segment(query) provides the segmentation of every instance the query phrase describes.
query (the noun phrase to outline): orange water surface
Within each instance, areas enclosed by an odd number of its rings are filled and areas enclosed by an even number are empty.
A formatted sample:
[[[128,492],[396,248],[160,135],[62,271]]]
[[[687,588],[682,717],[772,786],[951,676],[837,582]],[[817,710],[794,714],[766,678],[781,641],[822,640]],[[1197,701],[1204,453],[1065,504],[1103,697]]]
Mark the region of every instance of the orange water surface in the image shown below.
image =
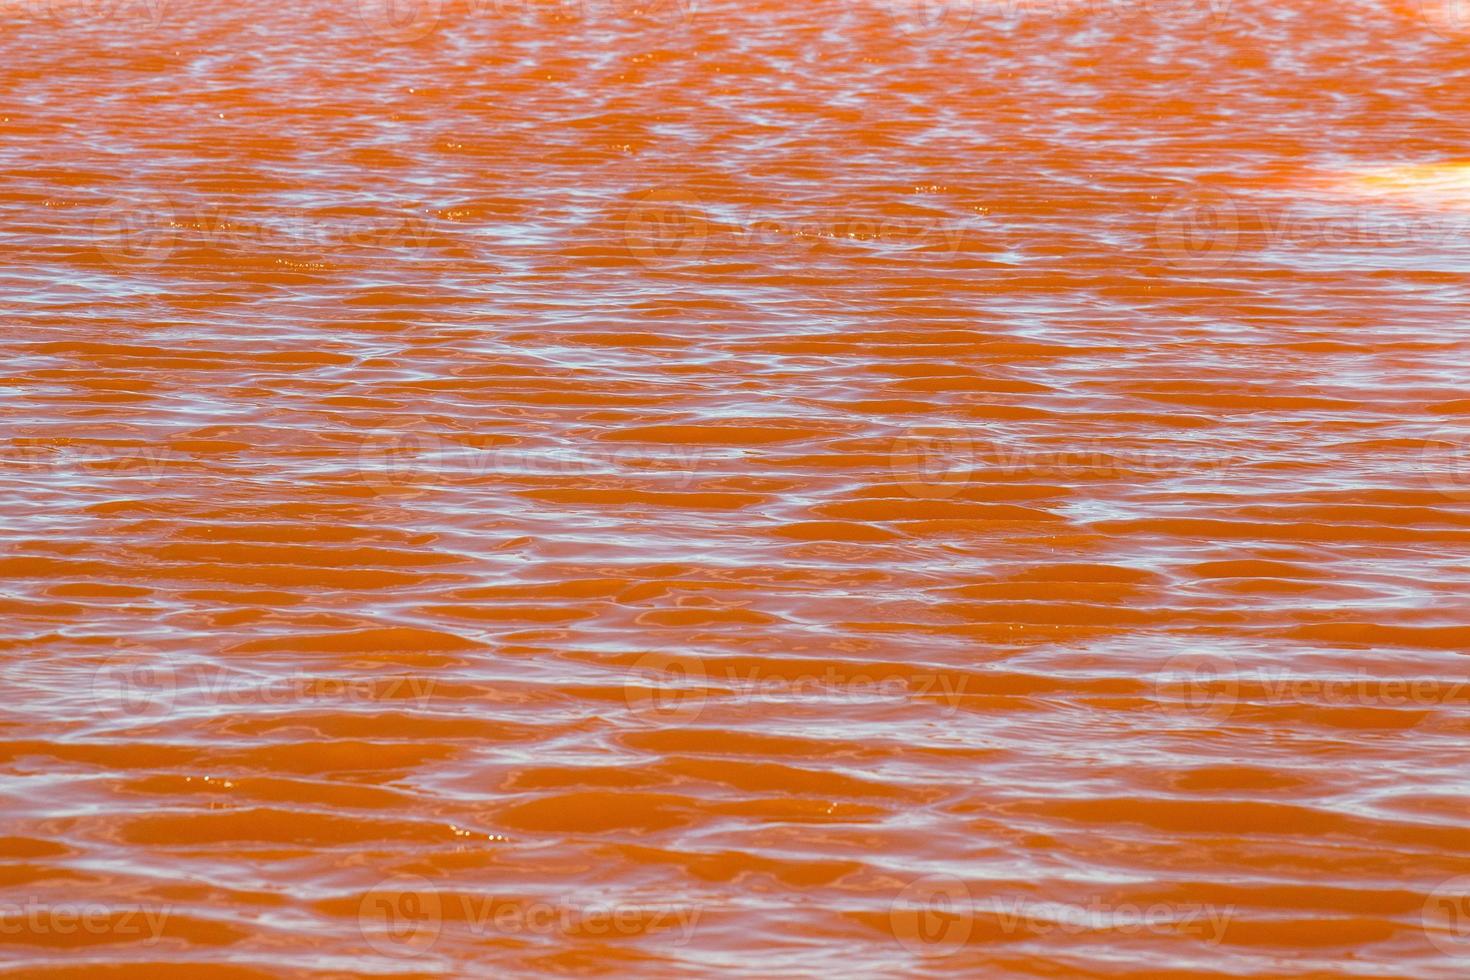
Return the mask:
[[[711,0],[5,0],[0,5],[0,221],[4,419],[0,448],[0,974],[126,978],[386,977],[1464,977],[1470,974],[1470,610],[1470,43],[1470,8],[1448,0],[1004,0],[969,2]]]

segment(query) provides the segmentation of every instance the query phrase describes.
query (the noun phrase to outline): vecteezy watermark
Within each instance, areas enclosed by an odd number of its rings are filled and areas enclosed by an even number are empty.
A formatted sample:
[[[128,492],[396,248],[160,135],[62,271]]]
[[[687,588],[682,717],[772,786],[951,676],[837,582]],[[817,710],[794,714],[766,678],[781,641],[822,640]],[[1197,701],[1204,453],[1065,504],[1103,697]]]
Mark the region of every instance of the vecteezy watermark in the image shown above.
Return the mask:
[[[701,208],[696,194],[677,188],[656,188],[640,194],[629,208],[623,222],[623,241],[628,251],[637,261],[651,268],[676,265],[697,261],[704,252],[709,234],[709,221]]]
[[[679,490],[689,487],[719,449],[698,445],[641,446],[637,444],[595,442],[578,445],[522,446],[509,439],[470,433],[451,436],[408,430],[374,430],[358,436],[345,455],[344,474],[381,490],[456,485],[503,478],[622,477],[656,479],[664,489]],[[51,481],[128,480],[159,482],[201,464],[198,453],[186,435],[149,442],[119,440],[86,444],[43,434],[15,436],[0,445],[0,472],[40,483]],[[210,458],[229,457],[271,447],[231,446]]]
[[[540,937],[578,936],[611,938],[663,933],[670,944],[683,947],[692,939],[703,910],[697,907],[641,902],[614,902],[598,898],[561,897],[540,900],[441,890],[427,879],[413,874],[385,879],[361,898],[358,916],[360,933],[372,949],[385,955],[403,957],[420,956],[430,951],[448,928],[481,939],[491,936]]]
[[[380,39],[397,43],[407,43],[422,40],[437,30],[444,13],[444,0],[357,0],[359,18],[366,31]]]
[[[1327,707],[1422,708],[1470,704],[1470,680],[1420,677],[1384,677],[1363,671],[1313,676],[1278,667],[1259,666],[1241,670],[1234,659],[1222,653],[1193,652],[1181,654],[1166,661],[1154,678],[1155,696],[1160,707],[1170,712],[1216,722],[1227,720],[1241,704],[1305,704]]]
[[[896,35],[914,41],[938,41],[960,39],[988,31],[1012,29],[1030,20],[1038,21],[1068,16],[1100,20],[1146,19],[1155,22],[1187,20],[1191,22],[1219,25],[1229,16],[1233,0],[873,0],[887,17]]]
[[[1460,958],[1470,957],[1470,875],[1450,879],[1440,884],[1427,898],[1422,909],[1422,924],[1425,934],[1437,949],[1448,955]]]
[[[1281,206],[1247,202],[1221,189],[1189,189],[1170,198],[1155,216],[1153,242],[1166,263],[1183,268],[1208,269],[1222,268],[1248,253],[1258,255],[1278,250],[1317,251],[1367,251],[1411,247],[1463,246],[1470,238],[1470,214],[1353,206],[1347,209],[1324,202],[1301,202]]]
[[[153,947],[161,940],[168,919],[173,911],[172,907],[129,904],[46,902],[36,897],[19,902],[0,900],[0,941],[24,941],[26,937],[92,937],[94,941],[114,941]]]
[[[423,253],[442,237],[433,223],[415,213],[405,212],[366,216],[328,216],[301,209],[274,209],[264,216],[232,212],[216,205],[190,206],[163,195],[143,195],[106,201],[97,212],[92,225],[92,242],[104,260],[123,270],[159,266],[183,251],[204,251],[213,255],[279,253],[287,259],[303,252],[330,251],[343,248],[394,249]]]
[[[1463,42],[1470,34],[1470,0],[1416,0],[1421,18],[1435,33],[1448,40]]]
[[[693,24],[700,12],[699,0],[469,0],[471,14],[489,10],[501,18],[516,17],[525,20],[545,20],[586,22],[602,26],[621,25],[646,27],[655,24],[679,27],[687,27]]]
[[[971,483],[975,470],[979,465],[979,450],[974,433],[961,427],[928,425],[909,428],[894,438],[889,455],[891,470],[905,492],[920,498],[945,498],[955,496]]]
[[[3,16],[5,22],[29,21],[56,26],[68,24],[130,24],[157,27],[162,24],[174,0],[20,0],[5,5]]]
[[[675,445],[652,448],[623,443],[595,443],[577,446],[526,447],[517,445],[479,446],[429,433],[383,430],[366,434],[356,454],[356,473],[361,479],[381,489],[455,485],[496,478],[658,476],[670,490],[689,487],[712,450],[705,446]]]
[[[823,246],[840,246],[912,250],[954,255],[967,233],[975,229],[972,222],[938,218],[897,218],[845,212],[837,209],[763,212],[732,204],[713,205],[702,201],[695,192],[678,186],[648,189],[634,196],[621,217],[624,249],[640,263],[652,268],[669,268],[698,262],[707,256],[745,250],[798,254]]]
[[[587,24],[605,28],[647,29],[658,26],[686,28],[694,22],[698,9],[695,0],[357,0],[360,23],[372,37],[394,43],[411,43],[425,40],[452,21],[458,28],[480,20],[501,29],[526,23]]]
[[[969,885],[953,875],[939,874],[916,879],[904,888],[889,906],[889,926],[896,940],[909,952],[926,957],[951,955],[975,938],[977,924],[983,919],[988,928],[1012,936],[1045,936],[1055,934],[1112,933],[1120,935],[1186,935],[1213,947],[1220,943],[1237,907],[1198,903],[1143,903],[1113,902],[1093,895],[1080,902],[1043,901],[1011,896],[978,897]]]
[[[1462,426],[1445,426],[1425,439],[1419,462],[1419,468],[1429,486],[1450,500],[1463,501],[1470,500],[1470,424]]]
[[[636,716],[660,722],[688,722],[698,717],[713,699],[722,703],[814,701],[862,704],[887,703],[919,699],[937,703],[945,714],[956,711],[968,685],[965,678],[938,672],[894,673],[876,669],[870,672],[829,666],[812,672],[765,671],[759,666],[738,669],[729,665],[710,665],[699,657],[649,652],[635,661],[624,684],[624,699]]]
[[[92,672],[93,716],[117,720],[139,721],[166,715],[177,701],[230,707],[322,703],[336,704],[416,701],[422,703],[431,697],[436,683],[433,678],[403,675],[356,675],[292,673],[266,676],[215,665],[179,662],[166,656],[121,654],[109,658]]]
[[[1100,479],[1211,475],[1234,464],[1235,459],[1220,454],[1217,448],[1203,443],[1179,442],[1141,447],[1098,439],[1057,444],[1031,445],[1000,435],[983,426],[921,425],[901,430],[889,444],[889,466],[895,480],[906,493],[919,498],[948,498],[962,493],[968,486],[1001,476],[1034,480]]]
[[[1222,192],[1190,192],[1175,195],[1158,214],[1155,221],[1155,242],[1171,264],[1184,264],[1206,268],[1222,266],[1234,257],[1240,245],[1240,214],[1233,197]]]
[[[624,698],[630,709],[639,716],[664,722],[686,722],[698,717],[702,712],[710,694],[708,687],[709,679],[702,658],[658,653],[648,653],[638,658],[632,666],[624,685]]]
[[[946,955],[963,947],[971,937],[975,928],[973,896],[968,886],[958,878],[948,875],[931,875],[910,882],[891,903],[889,911],[889,924],[894,936],[906,950],[924,955]]]
[[[93,222],[92,239],[99,253],[109,262],[119,267],[154,266],[166,261],[177,249],[182,228],[172,201],[160,195],[144,195],[139,197],[109,201],[99,211]]]
[[[1470,680],[1431,678],[1398,678],[1374,676],[1360,670],[1347,675],[1316,677],[1289,673],[1281,669],[1260,668],[1243,674],[1239,683],[1244,691],[1269,703],[1308,703],[1332,706],[1398,707],[1435,707],[1447,705],[1470,705]]]
[[[880,7],[889,18],[895,33],[906,38],[918,40],[961,37],[973,29],[980,0],[879,0]],[[1006,7],[1019,6],[1014,0],[1007,0]],[[1003,12],[1014,16],[1013,11],[1007,10]]]
[[[39,482],[55,479],[71,481],[93,479],[137,479],[157,482],[164,479],[176,465],[189,457],[172,449],[165,443],[138,443],[81,444],[69,439],[56,439],[43,436],[15,436],[7,443],[0,443],[0,471]]]
[[[1235,661],[1226,655],[1197,652],[1188,652],[1170,658],[1155,676],[1155,692],[1159,705],[1166,710],[1203,720],[1222,722],[1233,713],[1240,698],[1240,688]]]

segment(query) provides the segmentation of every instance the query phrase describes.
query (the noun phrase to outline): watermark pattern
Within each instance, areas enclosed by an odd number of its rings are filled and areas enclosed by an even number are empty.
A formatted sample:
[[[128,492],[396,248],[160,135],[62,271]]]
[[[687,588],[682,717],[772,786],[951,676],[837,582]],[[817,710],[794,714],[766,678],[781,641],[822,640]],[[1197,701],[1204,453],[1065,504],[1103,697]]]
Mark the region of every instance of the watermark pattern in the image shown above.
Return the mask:
[[[695,0],[357,0],[360,21],[368,35],[382,41],[398,44],[419,42],[429,39],[452,19],[455,25],[477,21],[494,23],[500,26],[534,22],[588,23],[604,26],[620,25],[645,29],[655,25],[686,28],[694,23],[698,10]]]
[[[528,18],[552,16],[562,20],[574,20],[605,24],[618,23],[645,26],[653,24],[686,29],[695,23],[700,13],[699,0],[553,0],[549,3],[544,0],[471,0],[483,6],[488,2],[503,15],[513,14]]]
[[[891,903],[889,914],[890,925],[896,938],[909,952],[930,956],[947,955],[963,947],[971,937],[975,926],[973,897],[967,885],[959,879],[948,875],[930,875],[909,883]]]
[[[905,430],[893,440],[889,455],[891,470],[905,492],[917,498],[946,498],[955,496],[971,483],[974,471],[979,465],[979,454],[974,433],[964,428],[951,426],[916,426]]]
[[[740,669],[727,665],[712,669],[699,657],[651,652],[635,660],[624,686],[625,701],[636,716],[661,722],[688,722],[698,717],[713,699],[723,703],[789,701],[851,702],[858,705],[921,699],[937,704],[943,713],[955,712],[968,686],[964,677],[936,672],[893,673],[876,670],[870,673],[842,671],[830,666],[818,671],[798,673],[763,673],[759,667]]]
[[[1447,40],[1463,42],[1470,33],[1470,0],[1416,0],[1419,15],[1433,32]]]
[[[1221,454],[1217,447],[1186,443],[1140,447],[1101,440],[1082,440],[1065,445],[1030,446],[1017,442],[1006,442],[981,425],[971,428],[954,425],[917,425],[900,431],[888,446],[889,469],[902,490],[917,498],[948,498],[962,493],[967,487],[1004,475],[1014,479],[1044,480],[1137,478],[1141,476],[1208,476],[1235,464],[1236,459]]]
[[[163,196],[149,195],[132,199],[117,199],[104,204],[93,223],[93,241],[103,258],[118,267],[155,266],[166,261],[179,246],[181,227],[172,202]]]
[[[1470,427],[1451,427],[1447,426],[1430,435],[1425,441],[1420,460],[1420,470],[1430,487],[1450,500],[1461,501],[1470,500]]]
[[[431,677],[387,675],[341,675],[297,673],[263,676],[200,663],[179,664],[166,657],[122,654],[106,659],[92,674],[93,715],[107,719],[137,721],[167,715],[178,700],[231,707],[328,703],[337,705],[412,700],[422,703],[431,697],[436,683]]]
[[[1422,909],[1422,924],[1425,934],[1436,948],[1445,954],[1459,958],[1470,957],[1470,875],[1450,879],[1440,884],[1427,898]]]
[[[46,902],[35,897],[21,902],[0,901],[0,942],[7,936],[22,942],[27,937],[65,936],[88,936],[100,941],[116,941],[152,946],[160,941],[169,918],[173,911],[172,907],[129,904]]]
[[[658,480],[661,486],[675,491],[689,487],[720,450],[702,445],[641,446],[630,443],[594,443],[535,447],[501,444],[471,434],[456,438],[409,430],[378,430],[364,434],[339,457],[338,473],[381,490],[470,484],[478,481],[504,479],[627,477]],[[9,474],[39,483],[54,480],[123,479],[160,482],[175,474],[251,452],[271,452],[279,447],[239,445],[201,458],[185,434],[178,443],[166,438],[154,442],[82,443],[39,436],[18,436],[0,445],[0,474]]]
[[[1188,652],[1170,658],[1155,677],[1155,692],[1160,705],[1166,710],[1213,722],[1223,722],[1232,714],[1240,699],[1240,687],[1233,658],[1215,654]]]
[[[425,39],[437,30],[444,11],[444,0],[357,0],[359,17],[368,33],[379,39],[396,43],[409,43]]]
[[[651,268],[682,264],[696,261],[703,255],[709,235],[709,221],[701,209],[697,195],[677,188],[657,188],[641,194],[628,211],[623,223],[623,241],[628,251],[637,261]]]
[[[1470,705],[1470,680],[1431,678],[1402,678],[1375,676],[1361,670],[1330,676],[1307,676],[1282,668],[1262,667],[1240,670],[1231,656],[1214,653],[1186,653],[1169,659],[1155,676],[1155,694],[1161,709],[1219,723],[1229,718],[1241,704],[1307,704],[1329,707],[1425,708],[1449,705]]]
[[[443,909],[437,889],[426,879],[420,876],[402,875],[382,881],[361,898],[358,914],[359,929],[366,942],[377,952],[391,956],[415,956],[428,952],[438,940],[443,926]]]
[[[975,24],[977,9],[982,0],[883,0],[881,6],[890,19],[896,33],[906,38],[918,40],[960,37],[970,32]],[[1005,7],[1020,7],[1019,3],[1007,0]],[[1012,17],[1016,12],[1008,9],[1003,12]]]
[[[1240,246],[1240,215],[1233,198],[1227,194],[1186,192],[1176,196],[1159,212],[1155,222],[1155,242],[1173,264],[1186,264],[1196,267],[1221,267],[1233,258]]]
[[[535,449],[522,446],[476,447],[431,434],[385,430],[366,435],[357,453],[356,472],[367,483],[384,489],[431,485],[447,486],[497,478],[659,476],[671,490],[689,487],[707,460],[710,448],[696,445],[675,445],[650,448],[631,444],[603,443]]]
[[[624,700],[636,715],[664,722],[686,722],[697,718],[703,710],[710,694],[708,687],[709,679],[702,660],[696,657],[656,653],[642,655],[633,665],[624,686]]]
[[[307,209],[272,209],[267,218],[205,202],[188,204],[161,194],[143,193],[104,202],[95,212],[90,237],[99,256],[121,270],[149,270],[187,253],[204,253],[212,259],[277,254],[283,259],[340,249],[389,249],[422,255],[439,246],[477,247],[477,240],[460,221],[434,220],[408,208],[369,215],[329,214]],[[876,217],[833,210],[796,214],[760,213],[732,207],[720,207],[717,221],[695,193],[675,187],[655,188],[636,195],[621,215],[620,239],[627,254],[645,267],[661,269],[697,263],[710,254],[743,249],[800,254],[825,245],[925,251],[943,256],[957,254],[965,236],[981,229],[978,220]]]
[[[0,446],[0,471],[33,480],[99,478],[136,478],[152,481],[162,480],[179,463],[192,457],[161,443],[125,444],[80,444],[66,440],[19,436]]]
[[[969,885],[955,876],[940,874],[919,878],[905,887],[890,905],[889,924],[896,940],[909,952],[925,957],[950,956],[975,938],[977,926],[983,918],[987,929],[1011,936],[1043,937],[1056,934],[1074,935],[1102,932],[1124,935],[1190,936],[1209,946],[1219,945],[1237,908],[1203,903],[1141,903],[1113,902],[1093,895],[1084,902],[1048,902],[1008,896],[977,898]]]
[[[1009,31],[1030,20],[1054,20],[1065,17],[1083,17],[1095,20],[1191,21],[1211,26],[1222,25],[1230,15],[1234,0],[875,0],[889,21],[896,36],[915,42],[960,40],[989,31]]]
[[[302,209],[272,209],[268,221],[213,205],[187,206],[160,194],[110,200],[99,209],[92,225],[92,242],[104,260],[121,269],[152,268],[165,263],[182,251],[202,250],[216,254],[245,256],[264,252],[295,253],[338,248],[395,249],[424,253],[443,237],[435,224],[411,212],[374,216],[325,216]]]
[[[1281,205],[1250,204],[1222,190],[1200,189],[1181,192],[1166,202],[1154,219],[1154,244],[1167,263],[1176,267],[1203,270],[1223,268],[1248,253],[1258,255],[1277,250],[1314,251],[1369,251],[1413,247],[1463,246],[1470,238],[1470,214],[1356,206],[1347,209],[1303,202]]]
[[[569,896],[545,900],[512,899],[494,895],[442,891],[423,876],[402,875],[384,880],[363,896],[359,905],[359,930],[370,947],[381,954],[399,957],[421,956],[432,950],[447,928],[479,938],[495,935],[527,937],[544,936],[632,937],[654,933],[664,935],[670,944],[681,947],[691,941],[703,911],[699,907],[639,902],[625,903]]]
[[[114,25],[131,24],[156,28],[162,25],[174,0],[21,0],[5,6],[3,16],[6,23],[30,22],[56,26],[71,24],[89,25],[106,24]]]
[[[649,189],[637,195],[623,217],[622,236],[627,253],[646,267],[661,268],[697,263],[708,254],[725,254],[741,250],[800,253],[822,246],[844,245],[907,250],[916,249],[951,256],[957,253],[965,236],[978,228],[978,222],[916,217],[908,218],[880,217],[834,209],[793,213],[762,212],[742,206],[706,204],[692,191],[678,186]]]

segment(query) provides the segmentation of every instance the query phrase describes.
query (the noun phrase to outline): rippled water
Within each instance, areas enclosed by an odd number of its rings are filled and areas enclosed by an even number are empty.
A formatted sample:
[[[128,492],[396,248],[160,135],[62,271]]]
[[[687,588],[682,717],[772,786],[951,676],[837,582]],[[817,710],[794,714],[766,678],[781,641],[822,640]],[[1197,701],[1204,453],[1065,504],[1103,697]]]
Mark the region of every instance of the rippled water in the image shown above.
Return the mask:
[[[0,960],[20,975],[159,978],[605,974],[644,976],[1463,977],[1470,951],[1466,648],[1470,478],[1468,35],[1459,4],[1236,0],[773,3],[765,0],[228,4],[214,0],[9,0],[0,10],[0,286],[5,293],[0,756]]]

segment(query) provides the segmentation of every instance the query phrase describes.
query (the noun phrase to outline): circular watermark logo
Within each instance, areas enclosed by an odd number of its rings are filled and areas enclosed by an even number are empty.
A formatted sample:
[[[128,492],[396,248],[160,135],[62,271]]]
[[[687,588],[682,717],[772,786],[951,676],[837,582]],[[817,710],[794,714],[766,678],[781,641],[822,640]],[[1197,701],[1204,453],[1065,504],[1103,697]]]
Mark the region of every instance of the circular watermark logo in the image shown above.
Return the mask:
[[[1457,428],[1446,427],[1432,434],[1425,440],[1420,459],[1420,471],[1431,488],[1450,499],[1462,501],[1470,500],[1470,427]]]
[[[437,29],[443,13],[443,0],[357,0],[360,21],[368,32],[379,38],[396,43],[408,43],[424,39]]]
[[[942,956],[952,953],[965,945],[974,930],[975,912],[973,898],[967,885],[955,876],[936,874],[917,879],[904,888],[890,905],[890,926],[897,941],[909,952],[924,956]]]
[[[93,222],[93,243],[106,262],[121,268],[156,266],[168,260],[180,245],[181,227],[172,201],[160,195],[149,195],[140,198],[111,200],[104,204]]]
[[[1431,943],[1443,953],[1457,957],[1470,957],[1470,874],[1445,881],[1428,896],[1422,910],[1422,926]]]
[[[894,439],[889,454],[891,470],[905,492],[918,498],[946,498],[955,496],[971,482],[976,464],[976,445],[971,433],[962,428],[949,426],[915,426],[905,430]]]
[[[401,489],[445,479],[453,447],[440,437],[423,433],[382,431],[367,435],[357,455],[358,473],[369,484],[380,489]]]
[[[638,23],[654,23],[669,27],[687,27],[693,24],[697,15],[697,6],[694,0],[583,0],[587,5],[601,5],[607,9],[608,14],[620,20]]]
[[[589,21],[610,27],[627,24],[643,29],[661,26],[687,27],[695,21],[698,11],[695,0],[480,0],[480,8],[502,19],[531,23],[539,19],[578,20]]]
[[[626,215],[623,228],[624,243],[630,254],[639,262],[650,267],[660,267],[697,261],[704,252],[709,234],[709,225],[695,194],[678,188],[661,188],[646,192],[637,199]]]
[[[1157,216],[1155,224],[1155,242],[1170,264],[1195,268],[1214,268],[1226,265],[1236,254],[1241,244],[1241,222],[1238,208],[1233,198],[1222,192],[1203,192],[1189,191],[1173,197]]]
[[[980,0],[880,0],[884,10],[898,35],[914,40],[935,40],[961,37],[972,29]]]
[[[1235,664],[1232,658],[1221,654],[1185,653],[1171,658],[1162,667],[1155,679],[1155,693],[1161,706],[1166,710],[1216,722],[1223,722],[1234,712],[1240,696]]]
[[[360,901],[358,917],[360,934],[372,949],[384,955],[401,957],[422,955],[433,947],[439,937],[443,923],[442,902],[439,893],[427,879],[416,875],[399,875],[384,880],[364,895]]]
[[[170,0],[22,0],[7,13],[22,13],[38,20],[46,19],[54,23],[89,23],[110,22],[115,24],[142,23],[152,27],[159,27]]]
[[[174,666],[162,655],[119,654],[108,658],[93,672],[92,693],[97,715],[114,720],[140,721],[165,715],[171,707],[178,692],[178,678]]]
[[[1470,34],[1470,0],[1418,0],[1420,17],[1434,33],[1447,40],[1462,41]]]
[[[707,675],[702,661],[694,656],[656,653],[649,653],[638,658],[630,667],[631,672],[624,685],[625,700],[635,714],[658,721],[690,721],[700,716],[707,699],[706,683]]]

